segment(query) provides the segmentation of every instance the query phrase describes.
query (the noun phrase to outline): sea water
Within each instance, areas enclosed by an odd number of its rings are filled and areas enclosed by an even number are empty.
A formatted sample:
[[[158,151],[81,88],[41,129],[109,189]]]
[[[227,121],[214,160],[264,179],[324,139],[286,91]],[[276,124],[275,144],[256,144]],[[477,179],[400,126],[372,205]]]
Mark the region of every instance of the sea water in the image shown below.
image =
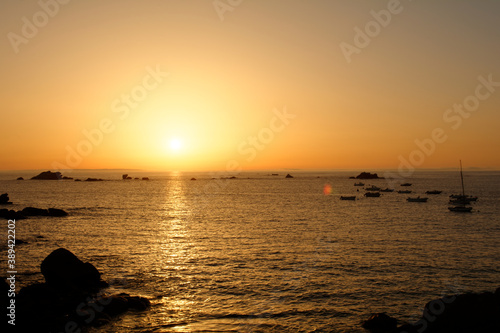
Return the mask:
[[[34,217],[16,222],[16,237],[29,243],[16,246],[17,288],[41,280],[40,263],[53,250],[63,247],[96,266],[110,285],[108,293],[124,292],[149,298],[153,306],[147,311],[127,313],[114,322],[90,332],[188,332],[205,331],[266,332],[363,332],[359,324],[374,312],[385,312],[403,322],[413,322],[418,319],[425,303],[440,296],[471,291],[492,291],[500,286],[500,172],[466,172],[464,177],[466,193],[479,196],[472,213],[455,213],[448,210],[448,195],[462,192],[459,172],[417,172],[403,181],[412,183],[411,187],[401,187],[386,180],[364,180],[365,186],[394,187],[395,191],[376,198],[366,198],[362,187],[353,186],[357,180],[348,179],[359,172],[291,172],[295,178],[286,179],[283,171],[277,177],[265,172],[240,173],[236,179],[222,179],[212,174],[127,172],[133,177],[149,177],[149,180],[121,180],[122,171],[81,171],[73,171],[71,176],[84,179],[90,177],[106,179],[98,182],[15,180],[19,176],[29,178],[39,172],[0,172],[0,193],[7,192],[14,204],[7,208],[19,210],[27,206],[65,209],[70,215],[66,217]],[[407,196],[428,196],[427,203],[406,202]],[[5,219],[1,250],[6,253],[7,223]],[[357,201],[340,201],[340,195],[357,195]],[[443,190],[441,195],[426,195],[425,190]],[[413,194],[398,194],[400,189],[411,189]],[[6,254],[0,258],[2,267],[6,267]]]

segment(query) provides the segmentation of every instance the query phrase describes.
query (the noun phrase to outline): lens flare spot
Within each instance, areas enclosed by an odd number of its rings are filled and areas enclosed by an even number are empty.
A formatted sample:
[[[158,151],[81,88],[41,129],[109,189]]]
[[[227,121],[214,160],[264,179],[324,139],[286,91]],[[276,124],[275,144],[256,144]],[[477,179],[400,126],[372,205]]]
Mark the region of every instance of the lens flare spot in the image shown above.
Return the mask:
[[[332,186],[329,184],[325,184],[323,190],[323,194],[326,195],[330,195],[332,192]]]

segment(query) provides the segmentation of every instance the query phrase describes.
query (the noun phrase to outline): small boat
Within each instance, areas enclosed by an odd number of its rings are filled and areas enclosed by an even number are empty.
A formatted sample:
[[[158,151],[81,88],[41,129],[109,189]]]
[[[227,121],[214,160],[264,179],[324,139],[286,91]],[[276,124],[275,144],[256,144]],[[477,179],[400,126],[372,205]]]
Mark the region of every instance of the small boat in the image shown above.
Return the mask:
[[[342,196],[341,195],[340,200],[356,200],[356,196]]]
[[[478,197],[477,196],[463,195],[456,195],[452,194],[451,196],[450,194],[450,198],[455,199],[460,199],[472,201],[477,201]]]
[[[417,196],[419,197],[408,197],[407,200],[409,202],[427,202],[428,198],[427,197],[423,197]]]
[[[387,188],[385,189],[381,189],[380,192],[394,192],[394,189],[391,189]]]
[[[449,200],[449,204],[460,205],[469,205],[471,202],[472,201],[466,198],[461,198],[459,199],[453,199]]]
[[[365,184],[361,182],[357,183],[355,183],[354,186],[364,186]]]
[[[409,183],[403,183],[399,186],[410,186],[413,184]]]
[[[465,206],[469,204],[470,204],[469,196],[466,196],[465,193],[463,177],[462,166],[461,159],[460,161],[460,174],[461,178],[462,194],[460,195],[455,195],[449,196],[453,199],[451,201],[450,199],[450,204],[456,205],[452,207],[448,207],[449,210],[455,212],[472,212],[472,207]],[[478,199],[476,196],[474,201]],[[470,197],[473,198],[475,197]]]
[[[455,212],[470,212],[472,211],[472,207],[468,207],[464,205],[462,206],[458,206],[448,207],[449,210]]]
[[[380,191],[381,189],[379,187],[371,185],[373,186],[366,188],[364,189],[367,191]]]
[[[367,192],[366,194],[365,192],[365,197],[380,197],[380,193],[378,192]]]
[[[437,194],[435,195],[440,194],[442,193],[442,191],[436,190],[432,190],[430,191],[426,191],[426,194]]]
[[[399,190],[398,193],[401,194],[408,194],[412,192],[411,190]]]

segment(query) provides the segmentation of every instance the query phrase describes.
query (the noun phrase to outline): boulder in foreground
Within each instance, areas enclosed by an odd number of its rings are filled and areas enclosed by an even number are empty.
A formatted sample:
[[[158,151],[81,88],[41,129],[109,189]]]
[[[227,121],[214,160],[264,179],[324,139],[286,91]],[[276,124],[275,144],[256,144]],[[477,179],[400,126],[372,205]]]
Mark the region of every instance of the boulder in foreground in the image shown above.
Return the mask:
[[[63,248],[59,248],[47,256],[43,261],[41,265],[41,271],[48,285],[56,289],[78,289],[83,290],[98,289],[107,285],[101,279],[99,271],[90,263],[85,263],[78,258],[71,252]]]
[[[118,316],[129,310],[143,311],[150,306],[149,300],[143,297],[132,296],[128,294],[110,295],[100,294],[102,288],[108,285],[100,277],[101,273],[90,263],[84,263],[71,252],[63,248],[59,248],[47,256],[40,267],[47,283],[38,283],[27,286],[21,289],[16,298],[16,327],[21,332],[85,332],[88,326],[98,327],[109,323],[114,316]]]
[[[406,324],[396,328],[395,323],[396,319],[390,317],[384,314],[379,314],[371,316],[362,326],[372,332],[384,333],[481,333],[500,332],[500,287],[494,292],[470,293],[448,296],[430,301],[425,305],[422,317],[414,324]]]

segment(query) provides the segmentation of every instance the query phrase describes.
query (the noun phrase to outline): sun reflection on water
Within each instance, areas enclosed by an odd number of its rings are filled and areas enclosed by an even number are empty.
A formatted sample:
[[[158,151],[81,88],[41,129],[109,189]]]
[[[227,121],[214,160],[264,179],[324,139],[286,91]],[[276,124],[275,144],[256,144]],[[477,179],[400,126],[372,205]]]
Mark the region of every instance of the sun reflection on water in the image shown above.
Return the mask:
[[[187,292],[190,282],[188,270],[193,257],[193,246],[188,225],[188,221],[190,217],[191,210],[186,199],[186,185],[182,178],[180,173],[173,173],[172,178],[165,182],[165,198],[161,208],[161,219],[159,220],[158,235],[157,234],[159,244],[157,256],[158,260],[156,264],[157,270],[168,285],[169,295],[164,295],[158,305],[162,307],[164,311],[160,311],[164,316],[160,320],[167,325],[172,325],[174,320],[175,323],[181,323],[188,320],[194,306],[194,303]],[[175,313],[175,318],[171,318],[173,313]]]

